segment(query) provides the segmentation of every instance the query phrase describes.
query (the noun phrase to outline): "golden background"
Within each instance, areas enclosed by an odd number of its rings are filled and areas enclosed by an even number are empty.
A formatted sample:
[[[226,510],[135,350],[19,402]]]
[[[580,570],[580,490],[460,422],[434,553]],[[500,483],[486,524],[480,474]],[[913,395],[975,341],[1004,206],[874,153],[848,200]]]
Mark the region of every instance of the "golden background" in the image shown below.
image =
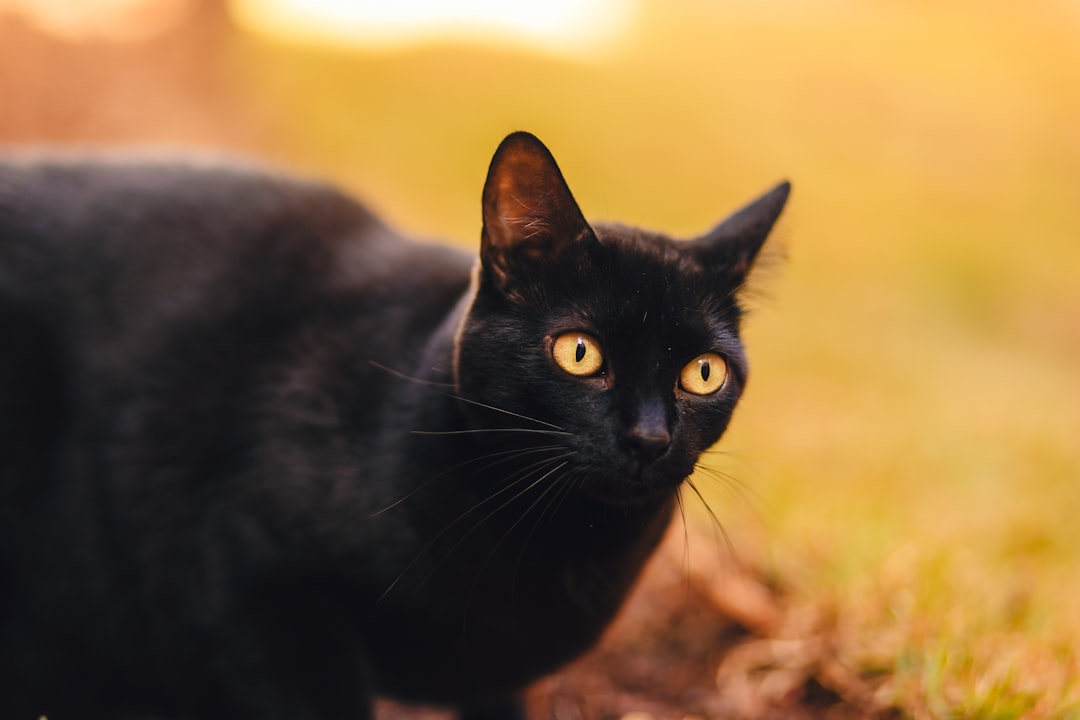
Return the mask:
[[[780,580],[795,601],[830,609],[846,632],[852,657],[883,653],[901,705],[920,715],[976,717],[1058,717],[1076,711],[1080,614],[1080,5],[1075,0],[900,2],[752,0],[624,3],[625,28],[577,28],[599,39],[565,48],[447,32],[427,40],[382,48],[332,39],[273,20],[271,3],[162,0],[67,3],[0,0],[0,144],[159,145],[227,151],[339,182],[403,230],[472,247],[479,236],[479,195],[490,154],[507,131],[529,129],[549,144],[586,214],[691,236],[784,177],[795,189],[778,235],[788,259],[759,277],[746,334],[754,376],[732,428],[711,462],[735,481],[699,481],[731,537],[739,559]]]

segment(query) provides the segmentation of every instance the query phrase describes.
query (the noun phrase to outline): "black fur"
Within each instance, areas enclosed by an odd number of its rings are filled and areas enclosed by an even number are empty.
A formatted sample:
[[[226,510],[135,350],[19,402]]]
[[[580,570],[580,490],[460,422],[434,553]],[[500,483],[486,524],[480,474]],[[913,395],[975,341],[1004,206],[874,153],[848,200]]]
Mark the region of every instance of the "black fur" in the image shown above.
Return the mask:
[[[591,646],[611,619],[669,520],[679,486],[727,424],[746,378],[735,292],[788,197],[784,183],[699,240],[681,243],[642,230],[586,224],[547,149],[531,135],[517,132],[499,146],[485,186],[482,264],[455,250],[409,242],[334,189],[249,169],[48,158],[0,160],[0,684],[0,717],[21,720],[143,717],[312,719],[369,717],[374,694],[454,706],[473,717],[515,717],[520,690]],[[551,343],[562,331],[585,331],[602,343],[605,367],[591,378],[569,376],[552,359]],[[727,385],[713,396],[695,396],[679,388],[679,369],[702,352],[719,353],[730,367]]]

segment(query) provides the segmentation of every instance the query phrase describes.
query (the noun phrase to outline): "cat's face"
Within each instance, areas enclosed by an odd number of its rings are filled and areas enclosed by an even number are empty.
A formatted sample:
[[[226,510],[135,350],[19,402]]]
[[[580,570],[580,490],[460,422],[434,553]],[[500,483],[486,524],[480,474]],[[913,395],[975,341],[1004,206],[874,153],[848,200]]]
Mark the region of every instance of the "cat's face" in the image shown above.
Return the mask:
[[[455,373],[460,395],[498,410],[474,409],[474,422],[490,427],[515,428],[519,447],[530,450],[528,476],[538,482],[573,482],[595,499],[618,504],[641,502],[672,491],[691,473],[700,454],[718,440],[727,425],[746,380],[747,368],[738,334],[740,311],[734,295],[787,198],[785,184],[740,211],[703,238],[682,242],[631,228],[587,225],[546,148],[530,135],[516,134],[506,139],[494,157],[485,190],[485,227],[475,298],[458,334]]]

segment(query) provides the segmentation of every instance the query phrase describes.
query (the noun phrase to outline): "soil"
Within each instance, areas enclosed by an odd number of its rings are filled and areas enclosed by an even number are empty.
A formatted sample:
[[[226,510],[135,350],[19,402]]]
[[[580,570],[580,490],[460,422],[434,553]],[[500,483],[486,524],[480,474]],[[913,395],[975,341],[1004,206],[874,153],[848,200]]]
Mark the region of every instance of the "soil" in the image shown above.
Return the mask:
[[[704,720],[708,719],[799,720],[815,718],[834,720],[890,719],[904,716],[877,691],[886,686],[886,676],[856,672],[838,658],[836,639],[822,613],[789,605],[784,592],[750,569],[708,558],[707,540],[687,535],[680,524],[672,529],[620,616],[597,647],[584,657],[533,687],[528,696],[528,717],[561,720]],[[384,702],[377,713],[380,720],[440,720],[451,716],[433,711],[412,711]],[[687,563],[687,543],[694,544],[693,563]]]

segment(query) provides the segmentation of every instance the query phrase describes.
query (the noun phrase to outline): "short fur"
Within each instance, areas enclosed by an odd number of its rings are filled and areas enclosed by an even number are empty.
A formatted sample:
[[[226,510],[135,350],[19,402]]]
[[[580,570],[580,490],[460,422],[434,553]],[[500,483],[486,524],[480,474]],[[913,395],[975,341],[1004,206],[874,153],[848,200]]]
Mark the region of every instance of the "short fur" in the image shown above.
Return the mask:
[[[0,717],[14,719],[159,717],[292,719],[369,718],[375,694],[456,707],[467,717],[515,717],[522,689],[591,646],[612,618],[669,521],[679,486],[726,427],[746,379],[736,293],[789,194],[783,183],[699,239],[683,242],[632,228],[587,224],[547,149],[532,135],[516,132],[496,151],[484,190],[481,262],[456,250],[404,240],[354,201],[325,186],[238,167],[66,159],[0,160],[0,679]],[[567,374],[552,360],[552,342],[564,331],[587,332],[604,349],[604,369],[584,379]],[[679,369],[704,351],[720,354],[728,364],[727,384],[715,395],[695,396],[679,387]]]

